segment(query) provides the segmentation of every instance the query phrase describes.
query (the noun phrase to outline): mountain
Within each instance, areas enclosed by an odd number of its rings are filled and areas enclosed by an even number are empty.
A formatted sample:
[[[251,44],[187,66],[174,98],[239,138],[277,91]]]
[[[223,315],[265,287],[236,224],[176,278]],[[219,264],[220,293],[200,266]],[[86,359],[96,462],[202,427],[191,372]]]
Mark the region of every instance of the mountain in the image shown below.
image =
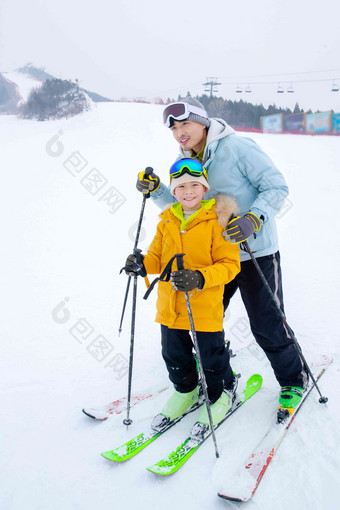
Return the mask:
[[[11,114],[17,113],[19,109],[27,100],[32,91],[40,87],[47,80],[57,79],[56,77],[49,73],[43,68],[38,68],[31,63],[27,63],[22,67],[10,72],[4,72],[0,73],[0,113]],[[97,93],[80,88],[79,90],[86,93],[94,102],[110,102],[112,100]]]

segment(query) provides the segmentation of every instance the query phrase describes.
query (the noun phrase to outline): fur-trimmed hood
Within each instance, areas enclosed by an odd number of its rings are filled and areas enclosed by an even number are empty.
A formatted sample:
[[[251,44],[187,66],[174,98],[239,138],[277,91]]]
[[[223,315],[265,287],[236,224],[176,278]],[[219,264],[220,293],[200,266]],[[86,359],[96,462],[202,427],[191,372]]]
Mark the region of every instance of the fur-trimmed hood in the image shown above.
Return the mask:
[[[237,216],[239,213],[238,206],[236,200],[232,197],[228,195],[222,194],[218,194],[214,196],[216,202],[216,206],[215,210],[217,215],[219,224],[225,229],[230,220],[233,216]]]

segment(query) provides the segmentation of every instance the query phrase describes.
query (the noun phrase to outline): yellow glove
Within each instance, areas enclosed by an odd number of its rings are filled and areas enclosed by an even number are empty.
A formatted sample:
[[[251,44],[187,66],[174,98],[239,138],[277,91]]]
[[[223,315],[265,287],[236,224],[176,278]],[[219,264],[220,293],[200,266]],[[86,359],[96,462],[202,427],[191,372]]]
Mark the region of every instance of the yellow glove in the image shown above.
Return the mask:
[[[136,186],[138,190],[139,191],[145,194],[154,192],[155,191],[159,188],[160,184],[160,180],[158,176],[152,172],[152,173],[148,174],[147,175],[145,171],[140,171],[142,172],[139,172],[137,181]]]

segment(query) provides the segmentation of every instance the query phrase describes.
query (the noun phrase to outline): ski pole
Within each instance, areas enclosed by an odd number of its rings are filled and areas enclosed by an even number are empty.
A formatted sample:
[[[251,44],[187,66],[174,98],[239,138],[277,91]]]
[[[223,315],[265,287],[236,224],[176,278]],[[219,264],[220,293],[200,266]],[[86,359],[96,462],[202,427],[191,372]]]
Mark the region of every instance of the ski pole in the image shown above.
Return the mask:
[[[321,403],[326,403],[329,398],[322,395],[317,383],[309,366],[302,352],[302,350],[297,340],[293,331],[288,324],[285,315],[281,309],[270,287],[268,282],[263,273],[255,257],[251,250],[247,241],[244,241],[242,244],[250,256],[259,275],[273,302],[280,317],[288,332],[291,337],[298,352],[320,396],[319,401]]]
[[[144,190],[143,195],[142,205],[139,218],[136,234],[134,245],[134,250],[136,249],[139,241],[140,234],[141,228],[144,212],[145,207],[146,199],[150,197],[150,192]],[[125,312],[126,305],[131,281],[130,275],[127,283],[123,306],[120,323],[118,333],[119,337],[122,330],[122,325]],[[152,177],[153,172],[153,168],[147,167],[145,170],[145,175],[151,175]],[[146,276],[145,278],[146,283],[149,287],[149,282]],[[123,268],[121,271],[122,272]]]
[[[127,412],[126,417],[123,421],[124,424],[128,426],[132,424],[132,421],[130,417],[131,399],[132,376],[133,364],[134,345],[135,327],[136,304],[137,296],[137,280],[138,276],[134,274],[133,281],[133,290],[132,311],[131,324],[130,345],[129,366],[128,385],[127,408]]]
[[[133,366],[134,345],[135,331],[136,306],[137,298],[137,280],[138,276],[136,273],[133,277],[133,287],[132,310],[131,321],[130,344],[129,366],[128,383],[127,408],[127,412],[126,417],[122,422],[127,426],[132,424],[132,421],[130,417],[131,399],[132,378]],[[145,191],[143,198],[142,205],[137,230],[133,252],[136,256],[137,263],[138,263],[138,259],[141,255],[141,250],[137,249],[140,233],[141,227],[144,211],[146,199],[150,197],[150,191]],[[147,167],[145,171],[145,175],[153,175],[153,170],[151,167]],[[122,322],[125,310],[126,301],[125,299],[124,306],[121,321]],[[127,287],[126,298],[129,290],[129,283]],[[130,283],[131,276],[129,276],[129,281]]]
[[[200,375],[205,402],[206,403],[209,420],[211,430],[215,449],[216,458],[219,458],[219,454],[215,432],[212,417],[210,405],[207,388],[207,385],[202,363],[200,353],[196,332],[193,319],[189,296],[188,292],[184,292],[186,303],[190,324],[193,340],[194,347],[196,352],[196,356]],[[176,254],[178,270],[183,270],[184,268],[183,259],[184,253]]]

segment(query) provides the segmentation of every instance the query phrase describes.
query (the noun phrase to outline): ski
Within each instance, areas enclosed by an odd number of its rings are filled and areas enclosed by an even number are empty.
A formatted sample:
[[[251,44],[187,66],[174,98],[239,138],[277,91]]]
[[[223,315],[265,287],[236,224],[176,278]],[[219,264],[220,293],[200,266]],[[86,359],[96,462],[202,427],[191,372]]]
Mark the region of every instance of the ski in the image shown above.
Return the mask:
[[[208,427],[201,438],[197,438],[189,437],[174,451],[166,458],[147,468],[151,472],[161,475],[169,475],[175,472],[190,458],[212,433],[211,429]],[[240,407],[259,390],[262,384],[262,376],[258,374],[254,374],[249,378],[247,382],[241,398],[236,400],[232,407],[225,417],[214,429],[215,430],[218,428]]]
[[[127,397],[123,397],[119,399],[111,402],[102,406],[94,408],[83,408],[82,411],[87,416],[96,420],[107,420],[111,415],[115,414],[119,414],[123,412],[127,409]],[[145,392],[137,393],[131,396],[130,407],[134,406],[139,403],[145,400],[150,399],[163,392],[170,388],[168,386],[155,390],[146,390]]]
[[[163,427],[160,422],[159,426],[149,427],[146,431],[141,433],[121,446],[112,450],[101,453],[102,456],[109,460],[116,462],[123,462],[135,456],[147,446],[180,421],[188,414],[199,408],[203,403],[203,399],[201,398],[198,403],[193,406],[183,414],[174,420],[167,422]],[[157,415],[157,416],[165,418],[161,415]]]
[[[305,393],[299,405],[291,415],[290,413],[285,420],[279,423],[275,419],[272,423],[267,432],[243,466],[237,476],[230,479],[230,487],[225,487],[218,492],[218,496],[224,499],[237,502],[243,502],[247,501],[253,496],[259,485],[275,453],[300,409],[315,386],[313,383]],[[320,379],[332,361],[324,357],[324,366],[315,378],[316,382]]]

